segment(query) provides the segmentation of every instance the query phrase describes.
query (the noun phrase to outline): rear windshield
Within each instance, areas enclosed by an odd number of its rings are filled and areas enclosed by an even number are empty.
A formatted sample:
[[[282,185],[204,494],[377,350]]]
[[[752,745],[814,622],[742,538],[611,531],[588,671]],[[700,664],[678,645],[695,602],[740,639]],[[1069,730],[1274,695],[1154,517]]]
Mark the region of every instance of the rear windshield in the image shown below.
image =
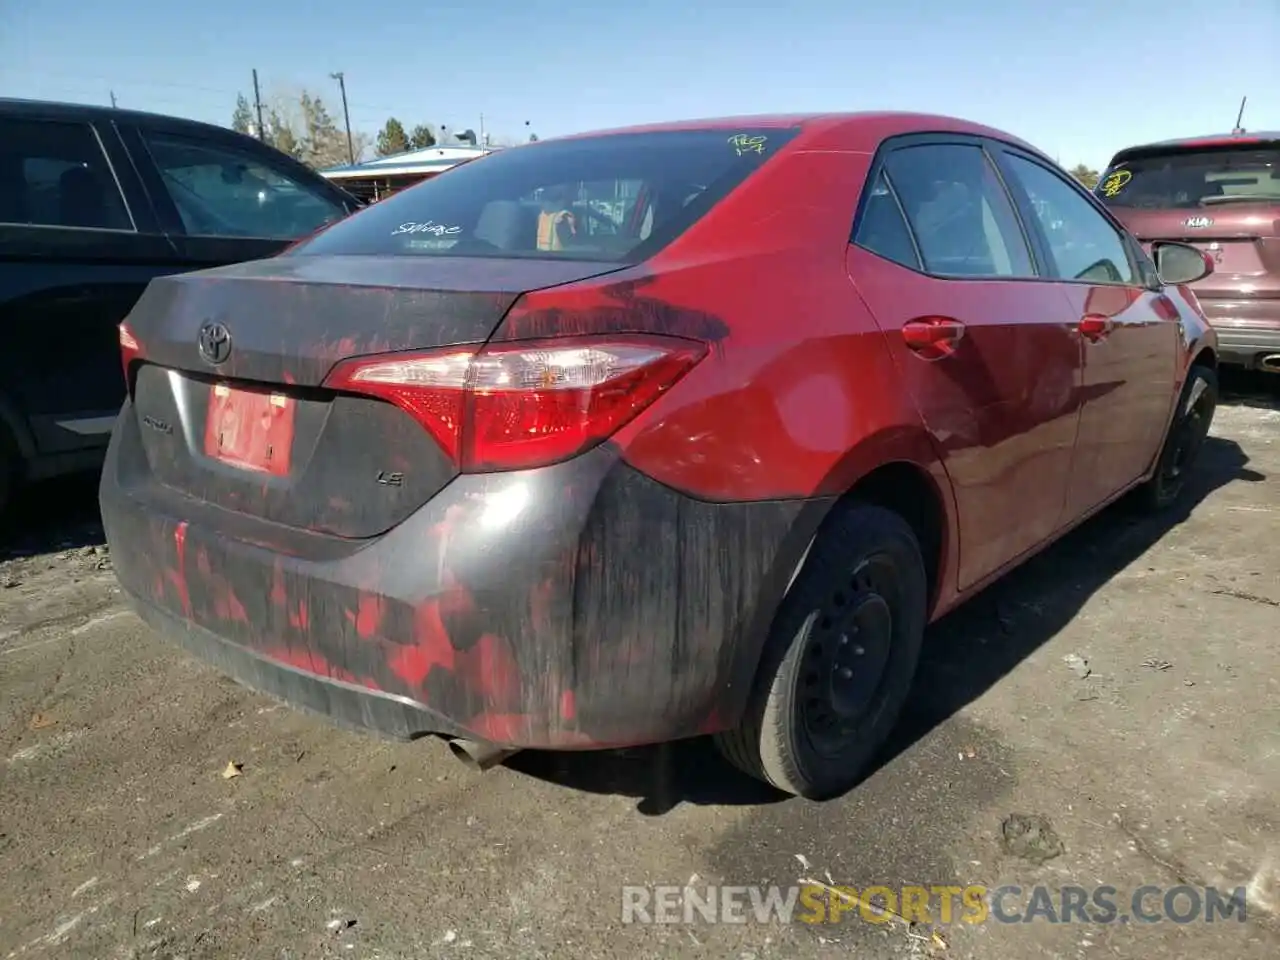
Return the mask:
[[[463,164],[435,178],[398,193],[337,224],[291,251],[290,255],[376,255],[556,258],[621,262],[642,260],[675,238],[796,135],[797,127],[676,131],[607,135],[534,144],[498,151]]]
[[[1270,146],[1265,148],[1182,151],[1142,156],[1114,163],[1099,180],[1096,193],[1105,205],[1114,207],[1157,208],[1200,208],[1241,202],[1280,203],[1280,147]]]

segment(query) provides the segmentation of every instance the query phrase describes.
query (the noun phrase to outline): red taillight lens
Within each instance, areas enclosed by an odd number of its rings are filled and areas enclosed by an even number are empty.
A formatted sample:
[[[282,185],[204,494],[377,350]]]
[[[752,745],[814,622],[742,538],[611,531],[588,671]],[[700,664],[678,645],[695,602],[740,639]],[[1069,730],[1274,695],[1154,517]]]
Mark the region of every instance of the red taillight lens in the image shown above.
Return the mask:
[[[123,372],[127,383],[129,379],[130,369],[133,362],[141,358],[142,352],[140,344],[125,322],[118,325],[118,334]]]
[[[561,461],[584,451],[605,440],[652,403],[706,354],[704,344],[674,338],[645,336],[618,336],[605,338],[572,338],[502,343],[474,349],[451,348],[432,352],[352,359],[339,364],[324,381],[329,388],[380,397],[401,407],[423,425],[465,473],[536,467]]]

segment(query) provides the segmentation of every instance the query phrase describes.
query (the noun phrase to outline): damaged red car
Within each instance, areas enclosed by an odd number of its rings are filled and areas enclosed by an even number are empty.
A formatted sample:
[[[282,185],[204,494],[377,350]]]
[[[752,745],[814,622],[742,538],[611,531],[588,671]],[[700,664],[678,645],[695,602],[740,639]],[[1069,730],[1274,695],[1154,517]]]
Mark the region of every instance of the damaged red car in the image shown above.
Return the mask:
[[[998,131],[941,116],[860,114],[736,119],[663,125],[546,141],[494,153],[364,210],[271,259],[155,280],[120,329],[128,387],[100,486],[103,517],[119,580],[147,623],[246,684],[333,718],[401,738],[439,735],[482,768],[517,749],[589,750],[712,734],[730,761],[783,790],[818,799],[853,786],[894,725],[912,681],[926,625],[1128,491],[1161,508],[1177,498],[1209,429],[1217,396],[1215,337],[1187,286],[1213,269],[1196,249],[1158,242],[1149,257],[1095,198],[1034,148]]]

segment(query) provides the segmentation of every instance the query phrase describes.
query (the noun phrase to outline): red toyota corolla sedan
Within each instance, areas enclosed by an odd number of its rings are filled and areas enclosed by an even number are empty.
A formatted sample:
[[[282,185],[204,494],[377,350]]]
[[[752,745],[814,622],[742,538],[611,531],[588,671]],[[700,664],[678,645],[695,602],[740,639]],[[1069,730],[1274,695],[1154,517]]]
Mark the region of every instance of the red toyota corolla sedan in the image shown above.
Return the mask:
[[[572,137],[498,152],[380,202],[272,259],[154,281],[120,330],[129,388],[100,486],[104,523],[120,581],[146,622],[248,685],[341,720],[404,738],[439,734],[483,768],[517,748],[594,749],[713,734],[730,761],[786,791],[818,799],[848,789],[892,728],[913,677],[925,625],[1130,489],[1160,507],[1178,495],[1215,412],[1215,340],[1187,284],[1212,270],[1202,253],[1178,244],[1158,244],[1151,260],[1088,192],[1032,147],[995,130],[933,115],[865,114],[719,119]]]

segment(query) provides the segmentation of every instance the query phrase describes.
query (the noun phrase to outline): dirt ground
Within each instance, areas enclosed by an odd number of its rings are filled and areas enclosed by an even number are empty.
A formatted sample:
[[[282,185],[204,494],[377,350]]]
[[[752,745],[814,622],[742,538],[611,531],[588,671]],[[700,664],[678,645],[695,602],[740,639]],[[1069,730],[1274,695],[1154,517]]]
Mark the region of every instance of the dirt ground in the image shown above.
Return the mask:
[[[58,483],[30,497],[0,570],[0,957],[172,958],[697,957],[723,958],[936,957],[1018,960],[1029,957],[1274,958],[1280,955],[1280,413],[1275,386],[1241,379],[1219,414],[1193,496],[1172,517],[1140,521],[1118,506],[931,630],[915,702],[877,771],[844,799],[821,805],[776,796],[728,770],[703,742],[605,755],[522,755],[482,776],[461,767],[440,743],[393,744],[340,731],[239,688],[152,635],[122,605],[95,517],[92,482]],[[843,885],[1114,885],[1122,909],[1139,885],[1248,888],[1247,918],[1187,923],[873,923],[622,924],[623,884],[794,884],[803,877]],[[1011,814],[1048,818],[1050,860],[1002,841],[1002,825]]]

